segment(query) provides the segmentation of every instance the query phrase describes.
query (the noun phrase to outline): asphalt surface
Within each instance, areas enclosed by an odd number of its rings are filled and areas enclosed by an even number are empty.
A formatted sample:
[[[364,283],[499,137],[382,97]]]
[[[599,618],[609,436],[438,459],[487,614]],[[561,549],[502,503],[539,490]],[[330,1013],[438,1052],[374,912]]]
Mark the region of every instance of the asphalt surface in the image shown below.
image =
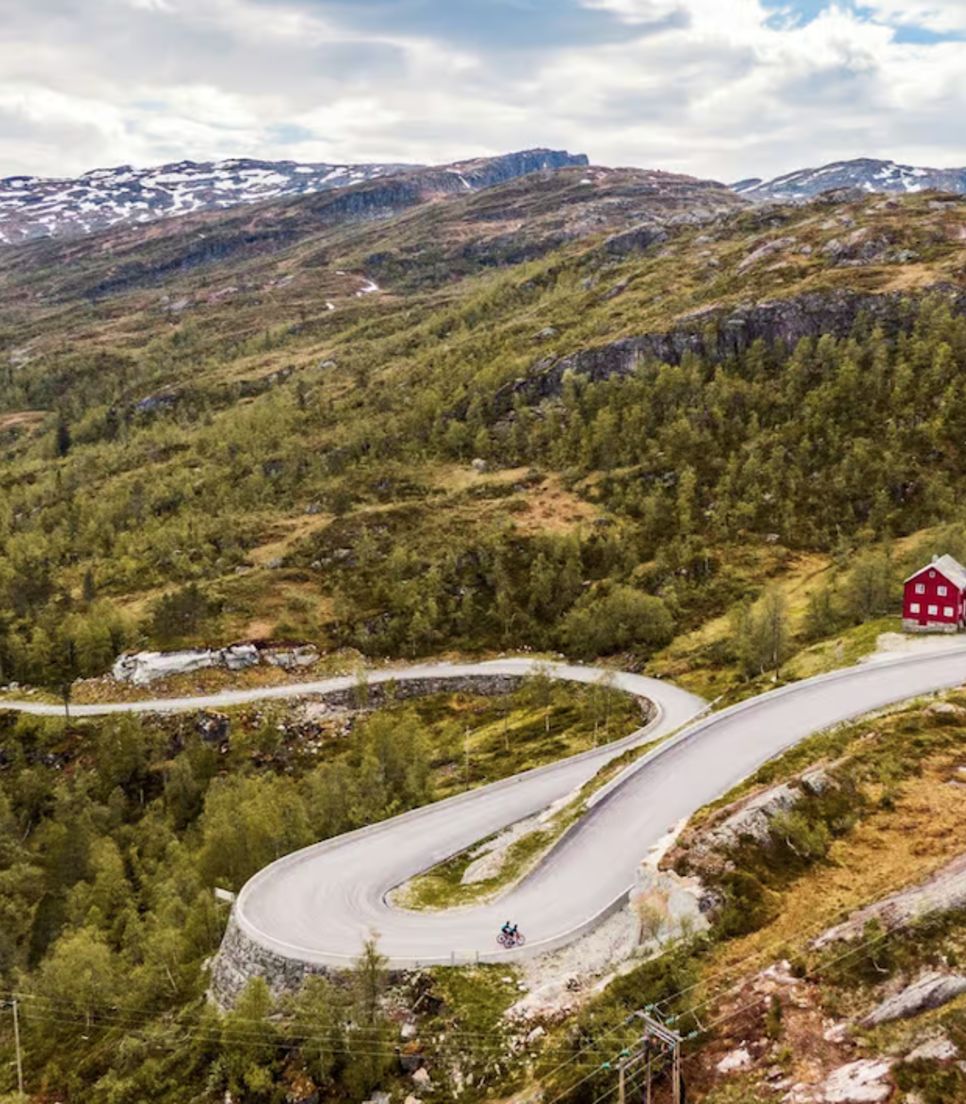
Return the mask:
[[[966,682],[965,647],[923,655],[901,657],[795,683],[696,721],[705,703],[671,684],[628,673],[613,673],[616,687],[654,700],[660,713],[647,727],[602,748],[437,803],[299,851],[264,868],[243,887],[234,908],[234,920],[249,937],[265,947],[306,962],[341,966],[357,956],[365,939],[375,933],[392,966],[507,959],[563,946],[589,929],[625,898],[640,859],[675,825],[752,773],[758,766],[812,733],[878,708]],[[677,734],[629,768],[532,873],[492,904],[433,913],[404,911],[387,904],[389,890],[465,847],[571,793],[615,755],[631,745],[646,743],[679,730]],[[75,715],[216,708],[269,698],[285,698],[353,686],[354,676],[196,697],[72,707]],[[533,660],[509,659],[477,664],[431,664],[369,673],[369,681],[481,674],[522,674],[536,666]],[[528,941],[522,952],[499,950],[495,935],[506,918],[518,922]],[[549,667],[556,677],[591,683],[604,673],[598,669],[557,664]],[[60,705],[5,701],[0,707],[38,714],[59,714]]]
[[[365,671],[366,684],[419,679],[457,677],[468,675],[525,675],[543,668],[557,677],[580,682],[595,682],[605,675],[613,677],[615,687],[666,704],[669,719],[679,725],[705,704],[702,700],[660,680],[597,668],[548,662],[544,660],[514,657],[505,659],[459,664],[442,662]],[[353,674],[323,679],[181,697],[170,697],[90,704],[70,704],[70,716],[98,716],[123,713],[176,712],[222,708],[264,700],[289,699],[356,687],[359,675]],[[64,716],[64,704],[0,698],[0,708],[40,716]]]
[[[573,761],[472,792],[297,852],[263,869],[246,884],[235,903],[235,921],[248,936],[264,946],[301,961],[338,966],[357,956],[365,938],[376,932],[380,949],[395,967],[480,960],[495,961],[546,951],[574,940],[624,900],[641,857],[675,825],[749,775],[764,762],[810,734],[886,705],[959,684],[966,680],[966,647],[957,650],[855,667],[778,689],[692,724],[634,766],[529,875],[494,904],[431,913],[402,910],[388,905],[385,895],[397,885],[470,844],[544,806],[585,780],[604,758]],[[617,681],[623,688],[652,694],[667,710],[651,735],[672,729],[699,702],[666,684],[623,674]],[[518,923],[528,940],[523,951],[501,951],[495,943],[497,931],[507,918]]]

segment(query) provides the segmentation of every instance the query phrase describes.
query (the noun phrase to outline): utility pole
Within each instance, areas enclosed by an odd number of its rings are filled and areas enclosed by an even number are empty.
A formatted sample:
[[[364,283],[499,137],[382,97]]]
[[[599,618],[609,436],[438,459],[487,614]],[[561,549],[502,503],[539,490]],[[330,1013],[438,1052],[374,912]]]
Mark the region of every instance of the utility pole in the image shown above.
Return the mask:
[[[627,1082],[627,1072],[633,1070],[643,1072],[642,1097],[644,1104],[653,1104],[655,1085],[669,1073],[671,1082],[672,1104],[686,1104],[681,1057],[681,1035],[667,1026],[651,1011],[640,1011],[635,1014],[642,1022],[642,1030],[639,1044],[623,1051],[617,1060],[619,1104],[626,1104]],[[604,1068],[611,1068],[610,1063],[606,1063]]]
[[[671,1085],[672,1089],[672,1104],[685,1104],[684,1089],[681,1068],[681,1035],[669,1028],[650,1012],[644,1011],[637,1014],[643,1021],[642,1051],[646,1065],[646,1101],[650,1104],[652,1097],[652,1079],[653,1075],[651,1059],[652,1050],[656,1050],[670,1060]]]
[[[467,725],[464,734],[464,782],[465,788],[469,789],[469,773],[470,757],[469,740],[470,730]]]
[[[23,1065],[19,1025],[19,1001],[14,998],[4,1004],[0,1004],[0,1007],[9,1007],[12,1011],[14,1034],[18,1091],[21,1096],[25,1095],[24,1090]]]

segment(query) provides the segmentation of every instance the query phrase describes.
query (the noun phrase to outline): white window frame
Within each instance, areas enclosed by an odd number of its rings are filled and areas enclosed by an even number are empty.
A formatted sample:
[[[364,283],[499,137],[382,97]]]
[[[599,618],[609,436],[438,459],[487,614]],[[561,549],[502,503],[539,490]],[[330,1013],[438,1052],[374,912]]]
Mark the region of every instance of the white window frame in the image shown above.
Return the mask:
[[[947,594],[947,587],[944,585],[937,586],[937,595],[944,598]]]
[[[927,608],[927,612],[929,616],[934,616],[938,615],[938,605],[929,604]]]
[[[951,606],[944,606],[944,616],[950,618],[954,616],[954,608]]]
[[[910,604],[910,612],[916,614],[920,613],[920,604],[916,602]]]
[[[915,593],[920,594],[925,594],[925,584],[921,583],[917,583],[915,586]]]

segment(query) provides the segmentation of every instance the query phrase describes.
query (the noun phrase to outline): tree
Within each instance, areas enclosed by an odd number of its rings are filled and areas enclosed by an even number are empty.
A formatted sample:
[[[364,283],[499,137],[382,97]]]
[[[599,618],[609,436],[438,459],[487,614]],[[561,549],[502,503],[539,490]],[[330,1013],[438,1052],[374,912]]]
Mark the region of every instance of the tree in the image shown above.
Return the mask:
[[[229,1092],[249,1102],[272,1100],[272,1089],[276,1079],[275,1061],[278,1042],[277,1033],[269,1018],[272,1011],[272,998],[265,978],[255,977],[248,982],[232,1010],[224,1017],[221,1041],[222,1063],[226,1072]]]
[[[70,450],[72,442],[70,430],[66,421],[62,417],[58,422],[56,433],[56,439],[55,444],[57,456],[62,457],[66,456]]]
[[[843,623],[843,615],[832,586],[824,585],[810,594],[806,606],[804,621],[804,633],[807,640],[819,640],[837,631]]]
[[[115,1001],[119,993],[119,977],[110,951],[101,934],[89,928],[82,928],[62,936],[45,959],[37,976],[36,987],[38,994],[52,1002],[55,1007],[68,1009],[82,1015],[88,1028],[99,1013],[107,1010]]]
[[[889,612],[895,606],[897,589],[894,583],[891,560],[884,551],[867,552],[857,557],[845,580],[842,591],[845,610],[852,621],[858,623]]]
[[[774,586],[767,589],[761,599],[752,607],[740,607],[732,621],[732,647],[746,674],[750,676],[763,674],[768,671],[778,671],[788,655],[790,641],[786,600],[780,589]]]
[[[665,604],[660,598],[642,593],[628,586],[618,585],[606,590],[594,591],[579,600],[564,620],[561,630],[561,637],[569,652],[577,656],[592,657],[630,648],[641,647],[649,650],[669,642],[673,635],[673,621]]]
[[[347,1035],[348,1060],[344,1080],[350,1098],[361,1100],[380,1086],[392,1063],[393,1057],[389,1022],[383,1004],[387,982],[386,959],[378,951],[375,937],[370,937],[364,944],[363,952],[354,965],[351,982],[352,999],[351,1022]]]
[[[317,1085],[324,1086],[331,1084],[337,1071],[344,1062],[347,1004],[344,993],[325,976],[312,976],[307,978],[291,1002],[288,1030],[294,1037],[301,1040],[300,1051],[308,1073]]]

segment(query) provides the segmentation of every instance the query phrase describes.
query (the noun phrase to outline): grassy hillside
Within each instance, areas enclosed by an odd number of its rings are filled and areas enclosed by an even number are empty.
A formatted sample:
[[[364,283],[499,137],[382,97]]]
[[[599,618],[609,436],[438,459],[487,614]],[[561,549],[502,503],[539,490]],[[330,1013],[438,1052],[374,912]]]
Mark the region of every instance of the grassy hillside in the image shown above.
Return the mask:
[[[5,451],[0,498],[0,663],[5,677],[52,684],[101,671],[118,648],[142,642],[163,646],[255,635],[298,636],[391,656],[536,645],[585,655],[629,650],[641,658],[755,591],[754,547],[765,545],[768,560],[832,553],[955,517],[962,483],[964,204],[935,195],[749,210],[717,186],[632,171],[563,170],[408,211],[389,221],[324,223],[311,199],[0,253],[0,403]],[[533,246],[533,260],[495,248],[509,236]],[[286,232],[269,250],[256,234],[259,227]],[[244,249],[218,250],[213,243],[242,236]],[[384,290],[361,292],[372,275]],[[485,259],[459,266],[456,254]]]

